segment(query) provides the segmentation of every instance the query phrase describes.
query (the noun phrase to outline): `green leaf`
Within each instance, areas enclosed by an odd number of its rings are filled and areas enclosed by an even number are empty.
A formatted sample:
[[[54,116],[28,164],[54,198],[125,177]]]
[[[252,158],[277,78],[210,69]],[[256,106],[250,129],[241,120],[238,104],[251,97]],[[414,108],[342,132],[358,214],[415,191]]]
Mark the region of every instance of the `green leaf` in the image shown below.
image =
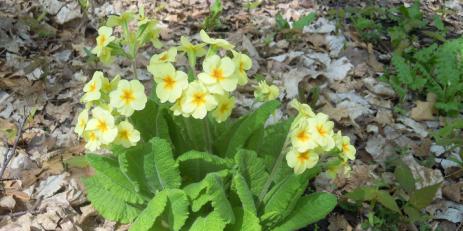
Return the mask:
[[[227,223],[234,223],[235,219],[231,205],[225,192],[225,188],[221,178],[215,174],[211,174],[205,179],[208,183],[207,194],[209,194],[211,199],[211,204],[214,209],[223,219]]]
[[[317,193],[313,193],[309,195],[301,197],[298,201],[296,206],[293,211],[289,214],[288,218],[280,225],[276,227],[273,231],[280,231],[297,230],[314,223],[326,217],[335,207],[337,203],[337,200],[335,195],[328,193],[319,192]]]
[[[316,17],[316,13],[312,12],[302,17],[298,20],[294,22],[292,26],[294,29],[301,30],[306,26],[310,24],[314,21]]]
[[[233,178],[233,183],[232,187],[236,192],[242,204],[242,208],[246,211],[256,214],[257,212],[254,200],[253,195],[245,179],[241,174],[237,173],[236,173]]]
[[[145,177],[144,164],[144,156],[151,153],[151,148],[149,144],[140,143],[138,146],[133,147],[118,155],[119,162],[121,171],[126,175],[134,187],[135,191],[139,192],[143,190],[147,191],[156,192],[152,189],[148,190],[147,182]]]
[[[147,206],[141,213],[135,221],[130,228],[130,231],[141,231],[150,230],[153,226],[155,223],[157,218],[161,215],[165,208],[167,203],[167,192],[166,190],[158,193],[156,195],[148,204]]]
[[[208,173],[213,172],[219,171],[225,169],[231,168],[233,164],[231,160],[221,158],[215,155],[209,153],[196,151],[192,150],[181,155],[176,159],[179,164],[179,168],[182,173],[184,182],[189,183],[201,181]]]
[[[189,200],[186,194],[183,190],[175,189],[169,189],[167,194],[168,202],[165,213],[167,213],[168,221],[169,226],[171,230],[177,231],[181,229],[184,225],[189,215]]]
[[[85,179],[84,182],[87,194],[87,198],[91,201],[92,205],[101,215],[107,219],[124,223],[129,223],[133,221],[138,215],[141,210],[121,198],[117,191],[112,190],[108,190],[101,186],[107,184],[107,183],[99,180],[101,179],[96,176]]]
[[[264,162],[262,158],[259,158],[255,152],[249,150],[239,149],[235,156],[235,161],[241,174],[246,180],[247,183],[250,187],[250,189],[254,195],[259,196],[257,195],[261,192],[264,185],[269,176],[269,175],[266,171],[266,167]]]
[[[358,202],[369,201],[375,199],[377,194],[378,189],[373,187],[368,186],[365,186],[357,188],[351,192],[347,193],[346,195],[348,198]]]
[[[214,211],[205,216],[205,217],[201,216],[196,219],[190,228],[189,231],[206,231],[204,230],[213,231],[223,231],[227,223],[221,217],[218,212]]]
[[[149,99],[146,104],[144,109],[140,111],[135,111],[133,115],[130,118],[130,120],[134,126],[140,133],[142,139],[146,142],[152,138],[156,136],[157,128],[156,123],[152,121],[157,121],[156,119],[159,111],[159,107],[153,99]]]
[[[174,160],[172,150],[170,144],[166,141],[162,139],[156,137],[150,140],[152,151],[152,155],[146,155],[144,164],[147,180],[153,182],[156,189],[160,191],[167,188],[179,188],[181,184],[181,178],[180,173],[178,167],[178,163]]]
[[[258,218],[254,212],[252,212],[240,207],[235,207],[234,209],[235,215],[236,213],[237,218],[234,224],[230,225],[225,228],[225,231],[261,231],[262,229],[259,218]]]
[[[410,194],[410,198],[408,202],[416,208],[418,209],[422,209],[429,205],[433,200],[435,196],[436,193],[441,186],[442,183],[438,183],[430,186],[424,187],[416,191],[411,195]]]
[[[396,166],[394,173],[396,179],[402,188],[409,194],[415,191],[415,180],[412,173],[410,168],[405,164],[403,162]]]
[[[144,198],[139,194],[135,191],[134,186],[124,174],[119,170],[118,162],[114,159],[94,154],[87,154],[86,157],[89,163],[95,170],[97,174],[93,177],[96,179],[102,184],[98,187],[103,187],[117,197],[124,201],[132,203],[141,204],[144,202]]]
[[[278,12],[275,18],[276,22],[277,29],[279,30],[288,29],[290,28],[289,24],[283,17],[280,12]]]
[[[236,129],[232,134],[228,142],[226,150],[226,156],[230,157],[234,155],[238,148],[240,148],[244,146],[246,142],[255,130],[264,125],[269,116],[279,107],[280,103],[275,100],[264,103],[260,108],[246,116]]]
[[[397,204],[395,200],[387,191],[379,190],[377,193],[376,197],[377,201],[387,208],[400,214],[401,212],[401,211]]]
[[[294,199],[302,196],[309,182],[308,180],[309,172],[304,172],[306,173],[300,175],[296,175],[292,174],[287,176],[284,180],[273,187],[267,194],[264,198],[264,214],[268,214],[274,212],[278,213],[280,220],[285,218],[294,208],[297,204],[297,200]]]

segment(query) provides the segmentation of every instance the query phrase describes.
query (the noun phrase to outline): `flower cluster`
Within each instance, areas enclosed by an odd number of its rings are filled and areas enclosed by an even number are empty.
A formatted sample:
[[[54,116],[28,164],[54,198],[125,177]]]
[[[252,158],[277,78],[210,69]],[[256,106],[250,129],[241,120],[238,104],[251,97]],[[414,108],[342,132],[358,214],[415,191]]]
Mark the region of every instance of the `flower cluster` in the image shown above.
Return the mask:
[[[129,121],[128,119],[135,111],[142,110],[145,106],[147,99],[144,90],[144,86],[137,80],[123,80],[118,76],[114,77],[112,81],[105,77],[102,72],[96,71],[90,81],[86,83],[83,90],[85,93],[81,99],[86,105],[84,110],[80,112],[75,130],[77,134],[85,139],[86,143],[86,148],[91,151],[94,151],[103,145],[107,145],[112,143],[122,145],[128,147],[135,145],[140,139],[140,134]]]
[[[210,38],[205,31],[201,30],[200,36],[203,43],[193,45],[186,37],[182,37],[180,46],[152,56],[147,70],[153,75],[156,86],[156,94],[161,103],[172,103],[171,109],[175,115],[181,115],[185,117],[192,117],[198,119],[202,119],[206,116],[208,112],[212,111],[212,116],[219,122],[225,121],[230,115],[235,105],[235,100],[231,93],[236,89],[238,85],[243,85],[247,83],[248,79],[246,71],[250,69],[252,65],[251,59],[246,55],[233,50],[234,46],[224,39],[218,39]],[[175,68],[173,64],[175,62],[178,50],[186,55],[189,62],[189,69],[188,74]],[[196,74],[196,64],[197,58],[204,57],[200,73]],[[228,53],[234,55],[231,57],[225,56]]]
[[[257,101],[259,101],[263,102],[272,100],[276,99],[279,95],[279,89],[277,86],[273,85],[268,85],[264,80],[259,82],[254,92],[254,95]]]
[[[148,43],[150,43],[155,47],[159,49],[162,45],[159,40],[159,35],[160,29],[158,28],[157,21],[149,19],[145,17],[143,9],[141,9],[140,14],[136,15],[131,12],[125,12],[119,16],[113,15],[109,17],[106,25],[99,28],[98,31],[98,35],[96,38],[96,46],[90,51],[94,54],[104,63],[110,63],[113,59],[115,55],[121,55],[134,60],[138,49]],[[122,30],[122,37],[120,38],[113,35],[113,27],[119,26]],[[129,25],[133,19],[136,19],[137,26],[135,31],[129,30]]]
[[[289,134],[290,147],[286,157],[287,162],[290,167],[294,169],[295,174],[301,174],[307,169],[313,168],[319,161],[322,156],[326,156],[329,160],[327,173],[331,176],[334,176],[338,173],[342,172],[345,174],[349,172],[350,168],[348,165],[348,160],[354,160],[356,151],[354,147],[350,144],[350,140],[348,136],[343,136],[339,130],[336,134],[333,130],[334,122],[330,121],[327,115],[322,113],[315,114],[312,110],[309,105],[303,104],[294,99],[290,105],[297,110],[298,114],[291,126]]]

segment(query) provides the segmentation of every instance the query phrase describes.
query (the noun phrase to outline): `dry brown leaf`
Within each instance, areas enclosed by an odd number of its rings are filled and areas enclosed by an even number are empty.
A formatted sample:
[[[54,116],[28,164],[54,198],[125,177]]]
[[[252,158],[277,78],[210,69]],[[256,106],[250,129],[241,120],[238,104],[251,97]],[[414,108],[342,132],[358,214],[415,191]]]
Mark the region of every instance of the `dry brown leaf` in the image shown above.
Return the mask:
[[[414,120],[421,121],[428,120],[432,120],[434,119],[433,112],[434,102],[420,101],[416,101],[416,105],[411,111],[411,115],[410,115]]]

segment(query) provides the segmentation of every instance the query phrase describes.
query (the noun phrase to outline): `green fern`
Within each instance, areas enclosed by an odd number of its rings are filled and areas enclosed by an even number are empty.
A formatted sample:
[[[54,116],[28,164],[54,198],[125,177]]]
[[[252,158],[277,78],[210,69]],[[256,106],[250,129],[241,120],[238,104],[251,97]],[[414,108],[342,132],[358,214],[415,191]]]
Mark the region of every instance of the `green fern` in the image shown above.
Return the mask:
[[[394,68],[395,74],[390,74],[385,77],[403,101],[408,91],[413,91],[419,94],[424,94],[429,92],[434,93],[437,97],[436,108],[443,113],[453,116],[457,115],[463,107],[462,101],[463,97],[463,66],[461,62],[463,39],[449,40],[440,46],[434,44],[428,47],[403,55],[394,52],[392,59],[392,63]]]

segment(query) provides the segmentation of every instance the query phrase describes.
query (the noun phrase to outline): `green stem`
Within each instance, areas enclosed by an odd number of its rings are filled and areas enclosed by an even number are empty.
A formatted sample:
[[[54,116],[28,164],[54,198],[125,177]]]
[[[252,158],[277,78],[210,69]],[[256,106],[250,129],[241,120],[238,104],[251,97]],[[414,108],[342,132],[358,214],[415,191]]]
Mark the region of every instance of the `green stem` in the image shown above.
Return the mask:
[[[138,80],[137,68],[136,63],[136,55],[132,61],[132,66],[134,77],[134,79]]]
[[[189,139],[188,141],[192,143],[192,145],[196,150],[200,151],[201,150],[198,146],[197,148],[197,143],[195,142],[194,141],[192,137],[193,137],[193,129],[191,125],[188,120],[188,118],[184,117],[183,116],[183,120],[187,133],[187,138]]]
[[[289,136],[288,134],[284,143],[282,150],[277,159],[268,178],[263,187],[263,188],[258,197],[258,203],[260,204],[263,200],[268,192],[272,183],[273,182],[276,175],[277,171],[280,167],[286,154],[288,146],[289,146],[290,142]]]
[[[210,128],[208,119],[207,117],[203,119],[203,127],[205,140],[206,146],[206,150],[210,153],[212,153],[212,145],[213,139],[210,132]]]

